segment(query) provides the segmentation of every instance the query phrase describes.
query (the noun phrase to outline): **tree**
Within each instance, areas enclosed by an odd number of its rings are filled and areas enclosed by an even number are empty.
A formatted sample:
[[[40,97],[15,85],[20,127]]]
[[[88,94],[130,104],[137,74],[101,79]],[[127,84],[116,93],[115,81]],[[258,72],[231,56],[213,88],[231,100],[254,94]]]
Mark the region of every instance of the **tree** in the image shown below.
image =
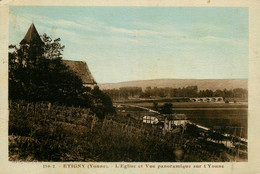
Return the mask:
[[[62,54],[63,49],[64,51],[65,46],[60,43],[61,39],[59,38],[56,39],[52,41],[52,40],[45,32],[42,36],[42,39],[45,44],[44,47],[44,57],[47,59],[61,59],[62,57],[61,58]]]
[[[104,115],[115,113],[115,110],[113,106],[111,98],[106,94],[101,91],[97,85],[91,92],[92,92],[93,98],[93,105],[92,109],[100,119],[102,119],[106,116]]]
[[[153,109],[156,111],[160,110],[159,109],[158,104],[159,103],[154,101],[153,104]]]
[[[186,131],[188,133],[192,136],[195,137],[199,137],[200,135],[200,130],[196,125],[192,124],[187,124]]]
[[[218,89],[214,92],[214,97],[222,97],[223,95],[223,91]]]
[[[160,107],[159,112],[162,114],[172,114],[173,113],[172,108],[174,106],[170,103],[166,103]]]
[[[147,92],[141,92],[140,96],[138,97],[143,98],[150,98],[150,94]]]
[[[9,60],[9,99],[14,100],[24,100],[30,102],[45,101],[58,103],[68,105],[88,107],[99,116],[102,117],[106,114],[115,112],[112,103],[112,102],[109,96],[105,94],[97,88],[92,90],[88,87],[84,87],[81,78],[76,75],[71,69],[62,63],[62,52],[65,47],[64,45],[60,44],[60,38],[53,40],[47,35],[45,33],[42,38],[44,44],[36,48],[32,46],[22,45],[19,48],[14,45],[10,45]]]

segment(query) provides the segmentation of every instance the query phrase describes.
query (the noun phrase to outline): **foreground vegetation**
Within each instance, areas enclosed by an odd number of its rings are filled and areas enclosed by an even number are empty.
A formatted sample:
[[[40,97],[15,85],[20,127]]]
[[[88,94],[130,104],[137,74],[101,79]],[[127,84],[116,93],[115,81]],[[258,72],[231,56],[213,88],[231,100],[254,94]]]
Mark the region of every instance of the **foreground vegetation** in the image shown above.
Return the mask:
[[[233,161],[234,154],[228,150],[225,146],[205,141],[194,136],[194,129],[188,129],[183,133],[177,133],[173,134],[167,133],[163,134],[161,130],[156,127],[152,127],[127,116],[115,115],[111,115],[102,120],[95,116],[95,114],[88,109],[76,107],[69,107],[54,105],[47,103],[29,103],[21,102],[10,102],[9,129],[9,160],[14,161],[111,161],[144,162],[148,161],[153,162],[161,162],[165,161],[169,162],[180,161]]]

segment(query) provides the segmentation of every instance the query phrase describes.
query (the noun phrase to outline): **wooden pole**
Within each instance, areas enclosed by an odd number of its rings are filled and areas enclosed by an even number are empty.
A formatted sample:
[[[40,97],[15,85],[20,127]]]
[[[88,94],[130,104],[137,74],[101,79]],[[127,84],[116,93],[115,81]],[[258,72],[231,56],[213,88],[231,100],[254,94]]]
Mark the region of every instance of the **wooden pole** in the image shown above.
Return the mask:
[[[34,119],[35,124],[36,122],[36,103],[34,103],[33,107]]]
[[[28,102],[26,112],[28,112],[29,104]]]
[[[239,151],[241,140],[241,138],[242,134],[241,136],[243,127],[241,127],[240,130],[240,138],[239,136],[240,139],[238,147],[238,159],[239,157]]]
[[[236,131],[236,127],[235,129],[234,133],[235,132],[233,136],[234,136],[235,138]],[[235,154],[235,163],[237,160],[237,158]],[[234,142],[235,140],[235,139],[234,137]],[[235,144],[235,143],[236,142],[232,143]]]

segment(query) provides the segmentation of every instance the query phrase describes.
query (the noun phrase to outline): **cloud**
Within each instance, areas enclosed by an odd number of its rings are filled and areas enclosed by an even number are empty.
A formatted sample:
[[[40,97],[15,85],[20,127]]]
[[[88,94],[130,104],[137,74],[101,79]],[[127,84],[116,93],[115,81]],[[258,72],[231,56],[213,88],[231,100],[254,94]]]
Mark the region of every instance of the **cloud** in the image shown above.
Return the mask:
[[[207,35],[209,36],[198,37],[194,37],[190,36],[181,38],[175,41],[184,44],[193,44],[195,47],[199,45],[206,45],[208,46],[218,44],[225,46],[223,45],[238,46],[246,46],[248,43],[248,41],[243,39],[219,37],[215,36]]]
[[[248,41],[246,40],[241,39],[227,38],[212,36],[204,36],[206,37],[202,37],[200,40],[200,42],[207,42],[220,43],[220,42],[225,44],[238,45],[247,45],[248,43]]]
[[[31,23],[31,21],[26,18],[14,15],[15,14],[10,13],[9,18],[10,21],[14,24],[27,23]]]
[[[50,32],[46,34],[56,37],[60,37],[63,39],[74,43],[87,44],[86,40],[96,43],[104,41],[104,37],[120,47],[120,44],[124,44],[131,43],[135,44],[152,45],[161,43],[165,44],[165,48],[176,47],[178,43],[185,44],[189,44],[189,50],[192,43],[193,44],[214,44],[218,43],[231,44],[238,44],[243,45],[247,44],[247,40],[241,40],[210,35],[204,35],[211,32],[214,34],[223,32],[223,29],[228,27],[222,27],[205,24],[184,24],[182,27],[178,24],[171,24],[160,25],[153,23],[142,23],[134,22],[135,29],[130,29],[112,26],[102,21],[95,20],[84,16],[75,20],[76,21],[61,19],[56,20],[45,16],[34,15],[27,13],[22,16],[23,17],[10,14],[10,20],[20,29],[27,30],[29,24],[33,21],[37,22],[37,28],[43,32]],[[182,28],[187,29],[195,29],[195,31],[191,30],[187,31],[180,31]],[[194,35],[194,31],[197,34],[199,30],[201,34]],[[156,44],[153,40],[157,40]]]
[[[69,37],[67,38],[79,36],[78,33],[68,30],[63,27],[58,27],[61,25],[59,24],[68,25],[74,25],[74,23],[69,21],[56,21],[52,19],[47,17],[34,15],[28,14],[24,15],[23,17],[14,15],[15,14],[10,14],[10,23],[17,28],[17,29],[22,30],[23,33],[26,32],[32,22],[35,23],[36,27],[37,27],[38,31],[42,31],[43,33],[39,33],[39,34],[43,34],[44,33],[48,31],[50,31],[51,32],[46,34],[58,35],[57,34],[61,35]]]
[[[141,29],[129,29],[112,26],[105,23],[105,22],[94,20],[88,17],[84,17],[75,21],[60,19],[62,20],[54,20],[45,16],[40,16],[28,14],[24,14],[23,19],[27,21],[33,20],[31,21],[36,21],[39,23],[52,26],[56,26],[60,28],[67,29],[67,30],[76,29],[94,32],[98,33],[117,34],[125,34],[131,36],[167,36],[167,34],[165,31]],[[155,28],[155,26],[154,25],[151,29]],[[175,31],[174,36],[176,33]],[[170,34],[170,33],[171,32],[167,33]]]

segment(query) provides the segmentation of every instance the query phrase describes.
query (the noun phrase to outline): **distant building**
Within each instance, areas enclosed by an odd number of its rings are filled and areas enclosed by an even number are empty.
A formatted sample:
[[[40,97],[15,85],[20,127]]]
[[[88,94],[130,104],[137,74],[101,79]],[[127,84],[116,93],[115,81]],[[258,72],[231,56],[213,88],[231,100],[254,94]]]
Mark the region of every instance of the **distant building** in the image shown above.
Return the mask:
[[[159,122],[159,121],[156,117],[152,116],[144,116],[143,119],[143,123],[154,124],[160,123]]]
[[[163,115],[165,116],[164,125],[164,129],[166,132],[171,131],[176,127],[180,126],[185,127],[188,122],[188,120],[185,114],[165,114],[167,115]]]
[[[33,23],[32,23],[27,32],[24,38],[21,40],[20,45],[21,47],[24,51],[25,55],[27,54],[26,51],[26,50],[28,47],[32,48],[32,54],[35,54],[36,56],[30,56],[32,57],[36,59],[37,59],[37,54],[38,55],[42,55],[44,53],[43,49],[44,43],[41,39],[41,38],[36,29]],[[62,60],[62,62],[66,65],[79,76],[82,80],[84,86],[87,86],[92,88],[97,85],[97,84],[92,75],[88,67],[86,62],[80,61]],[[23,62],[24,66],[26,66],[26,62],[24,59]],[[26,60],[29,61],[31,60]]]

